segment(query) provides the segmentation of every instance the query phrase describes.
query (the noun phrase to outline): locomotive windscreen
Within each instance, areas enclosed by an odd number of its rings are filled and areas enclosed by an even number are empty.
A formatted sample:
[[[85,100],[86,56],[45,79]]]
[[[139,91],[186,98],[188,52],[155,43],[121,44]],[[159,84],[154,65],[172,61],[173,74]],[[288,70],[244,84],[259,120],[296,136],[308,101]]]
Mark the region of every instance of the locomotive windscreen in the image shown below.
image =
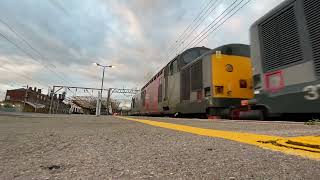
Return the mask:
[[[184,53],[183,53],[181,57],[184,65],[188,64],[202,55],[209,51],[210,49],[204,47],[200,47],[198,48],[193,48],[189,50],[188,50]]]
[[[249,45],[241,44],[229,44],[217,48],[211,51],[213,52],[220,51],[222,55],[223,54],[226,55],[241,56],[246,57],[250,57],[250,47]]]

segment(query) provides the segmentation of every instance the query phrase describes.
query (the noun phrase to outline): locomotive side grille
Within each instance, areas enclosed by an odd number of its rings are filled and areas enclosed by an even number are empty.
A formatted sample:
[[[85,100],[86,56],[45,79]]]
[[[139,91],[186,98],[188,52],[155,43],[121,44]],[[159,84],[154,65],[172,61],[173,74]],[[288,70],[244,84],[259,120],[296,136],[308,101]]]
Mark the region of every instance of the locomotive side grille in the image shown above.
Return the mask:
[[[180,85],[181,91],[181,100],[189,100],[190,98],[190,67],[187,68],[183,70],[182,69],[181,76],[181,87]]]
[[[299,35],[297,27],[297,22],[293,7],[293,5],[286,10],[277,15],[278,16],[273,17],[260,25],[261,36],[263,44],[264,66],[264,71],[269,71],[273,70],[289,65],[302,61],[303,61],[302,54],[302,50],[300,44]]]
[[[319,78],[320,76],[320,18],[319,13],[320,5],[319,0],[305,0],[304,3],[304,7],[305,15],[307,23],[307,29],[308,29],[313,53],[313,57],[315,68],[316,73]]]
[[[266,70],[270,70],[277,67],[278,66],[280,66],[280,56],[279,58],[280,51],[277,44],[278,40],[277,34],[277,25],[275,20],[270,20],[270,21],[264,24],[261,28],[262,37],[264,45],[263,44],[264,56],[264,62],[265,68]]]
[[[199,61],[192,65],[191,70],[191,89],[192,91],[202,89],[202,60]]]

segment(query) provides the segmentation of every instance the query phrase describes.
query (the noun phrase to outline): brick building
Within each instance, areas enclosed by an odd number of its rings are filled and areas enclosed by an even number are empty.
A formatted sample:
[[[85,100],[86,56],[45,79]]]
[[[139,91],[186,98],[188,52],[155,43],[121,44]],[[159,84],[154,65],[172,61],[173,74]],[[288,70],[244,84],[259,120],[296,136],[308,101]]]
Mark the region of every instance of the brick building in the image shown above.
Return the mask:
[[[51,97],[42,93],[40,89],[30,87],[28,88],[22,88],[10,90],[7,90],[5,98],[5,102],[11,103],[17,105],[16,107],[20,107],[22,108],[17,108],[17,111],[32,112],[39,112],[48,113],[51,101]],[[55,93],[53,100],[53,111],[56,113],[68,113],[69,111],[70,106],[66,104],[63,102],[64,98],[64,94],[59,94],[58,97]]]

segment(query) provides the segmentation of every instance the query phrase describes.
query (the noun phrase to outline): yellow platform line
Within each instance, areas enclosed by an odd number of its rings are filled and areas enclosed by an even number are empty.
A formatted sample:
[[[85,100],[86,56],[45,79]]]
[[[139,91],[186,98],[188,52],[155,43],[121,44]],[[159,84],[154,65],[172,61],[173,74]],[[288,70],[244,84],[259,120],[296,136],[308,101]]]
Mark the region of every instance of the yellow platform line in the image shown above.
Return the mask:
[[[278,141],[282,142],[291,139],[295,138],[287,138],[279,136],[274,136],[258,134],[239,132],[228,131],[209,129],[195,127],[177,124],[149,120],[143,119],[139,119],[126,117],[122,117],[118,116],[119,118],[123,119],[142,123],[158,127],[179,131],[190,133],[198,135],[212,137],[225,139],[239,142],[247,144],[254,145],[261,148],[277,151],[287,154],[300,156],[316,160],[320,160],[320,152],[309,151],[307,147],[307,149],[295,148],[294,146],[290,147],[290,145],[282,146],[282,143],[275,143]],[[305,139],[302,137],[294,137],[301,141]],[[307,137],[312,137],[311,135]]]

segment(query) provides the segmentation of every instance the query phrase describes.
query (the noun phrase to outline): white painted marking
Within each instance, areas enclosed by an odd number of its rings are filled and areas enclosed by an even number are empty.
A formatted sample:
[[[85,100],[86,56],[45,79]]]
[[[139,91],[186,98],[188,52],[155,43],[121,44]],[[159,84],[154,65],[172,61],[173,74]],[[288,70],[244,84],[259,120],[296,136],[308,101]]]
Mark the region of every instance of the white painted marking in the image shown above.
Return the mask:
[[[310,101],[319,99],[320,97],[319,90],[320,92],[320,84],[316,85],[312,85],[304,87],[303,91],[307,93],[304,97],[305,99],[310,100]]]

